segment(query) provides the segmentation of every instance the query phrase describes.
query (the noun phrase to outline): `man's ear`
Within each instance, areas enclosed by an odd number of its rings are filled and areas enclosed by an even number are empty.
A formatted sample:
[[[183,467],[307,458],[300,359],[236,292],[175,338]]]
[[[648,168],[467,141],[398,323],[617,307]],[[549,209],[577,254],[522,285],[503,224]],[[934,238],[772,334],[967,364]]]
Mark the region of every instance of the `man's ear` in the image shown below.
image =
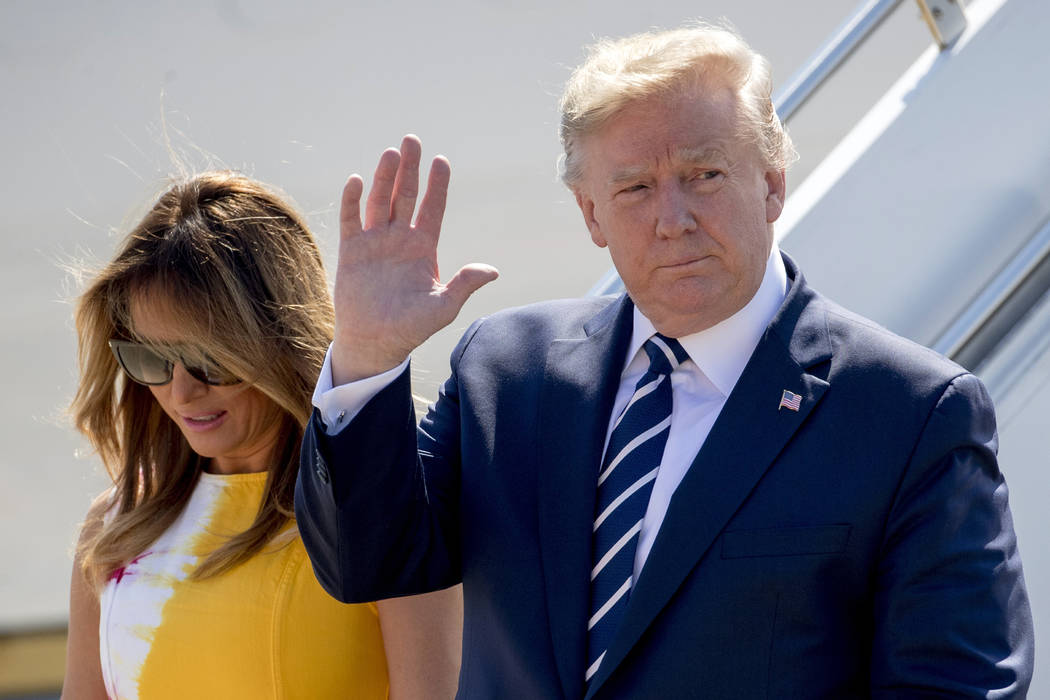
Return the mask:
[[[767,194],[765,199],[767,223],[772,223],[776,221],[782,213],[784,205],[786,193],[786,180],[785,171],[781,169],[779,170],[770,170],[765,172],[765,181],[767,188]]]
[[[595,208],[593,200],[577,189],[574,192],[575,199],[580,209],[594,244],[600,247],[606,247],[607,243],[601,231],[601,227],[595,216]]]

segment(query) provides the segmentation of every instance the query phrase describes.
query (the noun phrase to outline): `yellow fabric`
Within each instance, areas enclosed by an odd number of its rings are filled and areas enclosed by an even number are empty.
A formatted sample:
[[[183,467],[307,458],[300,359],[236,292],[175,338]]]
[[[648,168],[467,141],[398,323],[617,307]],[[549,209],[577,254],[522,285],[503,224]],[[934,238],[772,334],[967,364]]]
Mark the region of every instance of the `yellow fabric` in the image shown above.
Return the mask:
[[[252,559],[218,576],[199,581],[186,577],[170,582],[173,592],[164,604],[160,623],[152,632],[150,646],[138,678],[138,697],[148,700],[199,698],[266,698],[322,700],[326,698],[387,698],[388,692],[387,670],[375,605],[343,605],[326,594],[315,579],[301,540],[291,528]],[[227,476],[204,475],[206,479],[224,480],[204,526],[188,546],[198,559],[251,524],[263,493],[265,473]],[[184,563],[186,574],[194,567]]]

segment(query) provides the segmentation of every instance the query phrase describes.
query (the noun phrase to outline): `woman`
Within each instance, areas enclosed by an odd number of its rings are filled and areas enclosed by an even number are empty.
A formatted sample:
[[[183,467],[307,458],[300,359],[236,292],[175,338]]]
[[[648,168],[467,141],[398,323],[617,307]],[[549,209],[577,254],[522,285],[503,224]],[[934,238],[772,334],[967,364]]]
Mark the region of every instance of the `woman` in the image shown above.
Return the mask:
[[[281,198],[255,180],[229,172],[209,172],[176,184],[164,193],[78,300],[76,315],[81,381],[72,406],[76,425],[94,444],[114,483],[91,507],[80,537],[71,586],[70,623],[64,698],[335,698],[448,697],[454,693],[458,670],[460,605],[458,589],[371,605],[343,606],[319,588],[294,525],[293,494],[302,431],[311,413],[310,395],[332,335],[333,315],[320,255],[303,221]]]

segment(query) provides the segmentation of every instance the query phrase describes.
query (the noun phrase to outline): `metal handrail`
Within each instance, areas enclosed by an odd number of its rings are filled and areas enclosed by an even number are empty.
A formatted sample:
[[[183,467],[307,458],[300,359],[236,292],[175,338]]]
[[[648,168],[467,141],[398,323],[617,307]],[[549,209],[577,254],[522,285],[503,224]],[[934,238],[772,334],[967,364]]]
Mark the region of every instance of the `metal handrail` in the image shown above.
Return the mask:
[[[1038,298],[1050,288],[1050,221],[1046,221],[1042,227],[1015,255],[1000,272],[962,312],[931,347],[971,370],[976,369]]]
[[[789,81],[774,95],[773,102],[781,121],[786,123],[813,94],[897,7],[904,0],[866,0],[835,32],[831,37]]]

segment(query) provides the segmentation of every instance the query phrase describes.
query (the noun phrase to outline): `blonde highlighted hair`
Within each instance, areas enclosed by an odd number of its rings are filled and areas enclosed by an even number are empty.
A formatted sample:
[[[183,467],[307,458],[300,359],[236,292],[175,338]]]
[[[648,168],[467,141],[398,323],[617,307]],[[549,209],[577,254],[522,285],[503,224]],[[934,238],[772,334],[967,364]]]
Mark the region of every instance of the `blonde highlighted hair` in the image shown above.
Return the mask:
[[[728,87],[737,95],[743,137],[754,141],[765,168],[785,170],[797,157],[792,143],[775,111],[771,98],[772,82],[769,61],[753,50],[733,29],[702,23],[693,26],[665,31],[642,33],[616,40],[604,39],[591,46],[586,60],[571,75],[560,102],[560,135],[563,147],[561,174],[566,185],[573,189],[579,185],[584,165],[579,141],[598,130],[611,118],[631,103],[694,91],[699,95],[705,89]]]
[[[284,199],[265,185],[235,172],[214,170],[172,184],[122,242],[114,259],[102,268],[79,297],[75,311],[80,382],[71,407],[75,425],[92,442],[115,486],[88,517],[77,555],[87,579],[99,587],[115,571],[142,552],[170,526],[186,505],[206,460],[194,453],[174,422],[163,411],[145,386],[126,380],[107,344],[111,338],[140,340],[131,318],[132,300],[148,294],[149,303],[159,300],[182,334],[201,353],[266,395],[280,410],[280,435],[260,507],[253,524],[203,560],[193,574],[201,578],[223,572],[258,552],[293,519],[293,495],[302,433],[311,413],[310,395],[333,332],[333,311],[319,250],[304,221]]]

